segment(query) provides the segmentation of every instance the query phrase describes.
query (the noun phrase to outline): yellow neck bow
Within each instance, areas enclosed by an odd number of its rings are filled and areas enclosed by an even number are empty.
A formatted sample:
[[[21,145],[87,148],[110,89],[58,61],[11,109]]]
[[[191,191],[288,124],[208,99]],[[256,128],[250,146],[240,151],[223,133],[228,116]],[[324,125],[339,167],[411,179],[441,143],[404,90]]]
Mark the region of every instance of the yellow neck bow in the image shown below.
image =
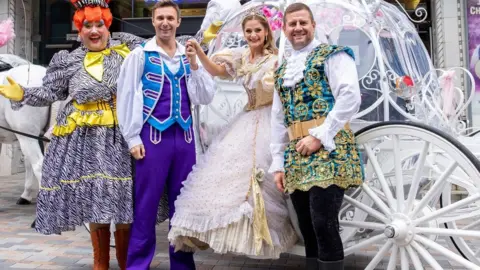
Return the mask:
[[[95,79],[100,82],[102,81],[104,69],[103,66],[104,55],[110,55],[112,49],[124,58],[131,52],[126,44],[121,44],[106,49],[102,51],[98,52],[87,52],[87,53],[84,59],[84,67],[87,72]]]

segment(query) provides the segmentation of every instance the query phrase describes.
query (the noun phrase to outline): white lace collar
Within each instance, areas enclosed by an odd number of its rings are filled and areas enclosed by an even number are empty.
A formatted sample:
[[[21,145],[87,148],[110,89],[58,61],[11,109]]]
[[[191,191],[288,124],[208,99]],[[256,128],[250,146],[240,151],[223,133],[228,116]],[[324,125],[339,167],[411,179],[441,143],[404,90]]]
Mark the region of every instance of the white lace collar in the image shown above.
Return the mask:
[[[287,60],[285,72],[284,77],[284,85],[288,87],[293,87],[297,83],[303,79],[304,72],[306,63],[306,59],[310,52],[321,43],[315,39],[309,44],[300,50],[294,50],[291,55]]]

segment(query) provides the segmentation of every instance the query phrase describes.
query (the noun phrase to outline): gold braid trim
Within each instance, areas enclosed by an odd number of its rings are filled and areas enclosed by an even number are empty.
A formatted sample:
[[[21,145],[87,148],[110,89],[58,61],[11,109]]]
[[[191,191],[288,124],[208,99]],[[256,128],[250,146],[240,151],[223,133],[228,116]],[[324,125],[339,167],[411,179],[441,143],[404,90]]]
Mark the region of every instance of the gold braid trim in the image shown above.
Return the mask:
[[[269,231],[268,224],[266,216],[265,205],[261,191],[259,182],[263,181],[264,171],[256,167],[256,140],[258,132],[259,120],[258,112],[257,111],[256,123],[253,146],[253,165],[252,172],[249,189],[246,198],[248,200],[249,195],[253,195],[254,206],[253,213],[253,229],[256,254],[259,255],[262,247],[262,241],[265,240],[268,245],[273,246],[273,242]]]

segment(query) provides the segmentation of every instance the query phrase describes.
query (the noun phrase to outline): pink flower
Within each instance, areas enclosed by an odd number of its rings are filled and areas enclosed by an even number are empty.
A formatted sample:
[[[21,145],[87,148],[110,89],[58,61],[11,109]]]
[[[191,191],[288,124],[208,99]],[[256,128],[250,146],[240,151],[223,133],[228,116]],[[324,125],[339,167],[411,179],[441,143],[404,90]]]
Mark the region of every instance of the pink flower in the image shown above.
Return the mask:
[[[7,20],[0,22],[0,47],[4,46],[5,45],[12,39],[15,37],[14,29],[14,25],[12,20],[11,19],[7,19]]]
[[[272,12],[267,6],[263,6],[262,11],[264,15],[268,18],[271,18],[273,16]]]
[[[282,22],[279,20],[276,20],[268,22],[270,23],[270,28],[271,26],[272,31],[274,31],[281,28],[282,26]]]

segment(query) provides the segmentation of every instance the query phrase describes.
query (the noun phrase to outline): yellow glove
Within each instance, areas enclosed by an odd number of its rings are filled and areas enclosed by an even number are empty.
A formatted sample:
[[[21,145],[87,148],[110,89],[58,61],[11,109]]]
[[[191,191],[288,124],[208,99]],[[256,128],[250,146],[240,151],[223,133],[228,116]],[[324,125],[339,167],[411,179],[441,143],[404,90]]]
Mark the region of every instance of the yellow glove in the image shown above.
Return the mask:
[[[202,44],[207,44],[217,36],[217,33],[220,29],[223,24],[223,22],[221,21],[215,21],[204,31],[203,36]]]
[[[7,79],[9,83],[9,85],[0,85],[0,95],[2,95],[8,99],[12,100],[13,101],[22,101],[24,97],[24,91],[11,77],[7,76]]]

